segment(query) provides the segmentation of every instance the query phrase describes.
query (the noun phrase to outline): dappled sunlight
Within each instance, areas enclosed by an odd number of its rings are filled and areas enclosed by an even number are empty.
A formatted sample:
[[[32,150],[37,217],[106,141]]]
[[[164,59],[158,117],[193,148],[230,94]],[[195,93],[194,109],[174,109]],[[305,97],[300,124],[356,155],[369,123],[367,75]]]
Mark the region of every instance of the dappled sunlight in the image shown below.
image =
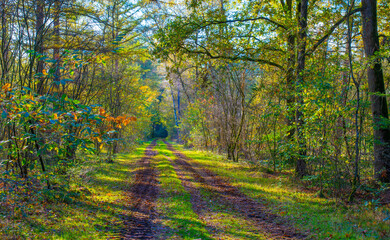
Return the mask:
[[[326,232],[338,232],[338,236],[342,238],[356,234],[361,237],[362,231],[371,227],[380,228],[385,228],[386,223],[380,220],[384,216],[378,217],[378,213],[375,214],[364,207],[359,207],[362,209],[354,209],[353,205],[345,209],[337,207],[336,200],[317,197],[315,193],[310,193],[304,192],[294,186],[288,178],[282,175],[277,177],[263,177],[263,173],[254,171],[244,164],[223,160],[223,156],[214,156],[207,152],[188,150],[178,147],[184,151],[186,155],[201,165],[205,166],[221,176],[226,176],[233,185],[237,187],[244,193],[256,200],[268,206],[271,211],[282,216],[294,219],[294,225],[300,229],[306,229],[313,232],[313,236],[317,238],[322,238],[329,237]],[[374,235],[374,231],[370,233],[366,231],[367,237]],[[376,225],[372,224],[374,221]]]
[[[388,102],[390,98],[390,0],[333,1],[285,0],[214,0],[210,1],[188,0],[97,0],[0,0],[0,191],[0,240],[43,239],[85,240],[132,239],[181,240],[236,239],[390,239],[390,123]]]
[[[183,186],[191,193],[192,199],[197,198],[197,194],[193,187],[198,188],[198,192],[202,194],[202,201],[198,202],[192,201],[193,204],[203,204],[202,210],[197,212],[201,218],[205,220],[206,226],[215,230],[219,234],[213,236],[219,238],[230,238],[227,228],[232,229],[232,222],[224,222],[225,219],[221,218],[214,220],[212,216],[215,216],[214,211],[218,213],[222,211],[232,215],[234,220],[238,222],[239,228],[233,229],[232,233],[235,238],[245,239],[253,237],[251,232],[258,232],[267,233],[266,237],[257,235],[256,239],[267,239],[280,236],[282,233],[292,236],[300,237],[286,226],[276,226],[271,219],[275,219],[278,217],[263,213],[259,204],[252,201],[243,195],[235,188],[227,183],[220,177],[198,165],[193,165],[193,161],[174,149],[170,144],[166,146],[173,153],[174,157],[171,162],[175,167],[176,172],[180,173]],[[183,174],[193,180],[188,182],[183,178]],[[221,223],[221,227],[215,227],[216,222]]]
[[[91,163],[85,177],[72,184],[75,189],[81,188],[85,195],[80,198],[75,198],[73,203],[58,203],[44,204],[42,210],[36,209],[37,213],[32,215],[27,218],[28,225],[24,224],[18,225],[24,236],[32,236],[34,235],[45,236],[49,239],[107,239],[107,236],[119,236],[119,231],[123,223],[122,215],[129,211],[126,203],[124,200],[125,190],[128,186],[131,174],[137,169],[134,163],[141,156],[134,154],[121,154],[119,159],[115,160],[112,164],[97,162]]]
[[[211,239],[207,232],[204,224],[193,210],[190,200],[190,194],[186,192],[179,179],[170,161],[165,156],[169,156],[171,155],[164,149],[162,144],[158,144],[156,148],[160,154],[164,152],[164,155],[159,155],[155,158],[156,162],[156,166],[160,173],[159,180],[161,184],[162,193],[157,203],[160,212],[162,224],[171,229],[164,238],[167,239],[176,236],[185,239],[192,239],[196,238],[207,239]]]

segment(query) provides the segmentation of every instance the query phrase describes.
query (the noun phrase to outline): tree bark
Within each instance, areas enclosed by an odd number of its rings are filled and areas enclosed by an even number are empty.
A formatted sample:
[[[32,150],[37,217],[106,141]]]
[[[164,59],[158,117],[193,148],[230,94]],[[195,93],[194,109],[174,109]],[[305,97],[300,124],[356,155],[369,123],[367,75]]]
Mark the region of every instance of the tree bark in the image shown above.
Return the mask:
[[[9,60],[9,51],[10,41],[8,25],[8,12],[7,7],[8,1],[6,0],[2,0],[1,3],[1,22],[2,26],[1,31],[1,54],[0,58],[1,64],[1,84],[4,84],[4,81],[7,80],[8,76],[9,68],[8,70]]]
[[[297,140],[299,147],[299,155],[296,161],[296,175],[299,177],[304,177],[307,173],[305,157],[307,152],[306,147],[306,143],[303,131],[304,124],[302,108],[304,103],[302,94],[302,90],[304,81],[305,61],[306,51],[307,26],[308,8],[308,0],[301,0],[298,5],[299,17],[299,23],[298,46],[297,76],[296,86],[297,92],[297,103],[298,105],[296,113],[296,121],[297,129],[296,127],[297,135]]]
[[[295,44],[295,40],[296,36],[293,29],[289,29],[289,33],[287,39],[287,49],[288,53],[287,60],[288,65],[287,68],[286,80],[287,88],[287,96],[286,100],[287,108],[287,124],[289,128],[287,134],[287,138],[290,143],[293,139],[294,133],[295,133],[294,120],[294,116],[295,114],[293,110],[295,101],[294,93],[294,70],[296,61]],[[291,20],[292,17],[292,12],[293,8],[292,4],[292,0],[286,1],[287,9],[286,13]]]
[[[366,56],[369,60],[370,64],[367,70],[367,75],[371,104],[371,109],[373,118],[374,132],[374,162],[375,178],[383,182],[390,182],[390,128],[384,124],[384,120],[388,121],[388,109],[382,68],[381,61],[378,55],[380,49],[377,26],[377,0],[362,0],[362,8],[363,36],[364,48]]]
[[[60,50],[59,46],[60,42],[60,18],[61,4],[61,0],[55,0],[54,7],[54,27],[53,25],[54,31],[53,30],[54,36],[54,42],[55,46],[53,50],[53,59],[56,60],[54,77],[55,87],[57,87],[61,84],[59,84],[60,78]]]
[[[45,4],[43,0],[37,0],[36,7],[36,33],[35,46],[35,50],[37,54],[42,54],[43,52],[44,24],[44,4]],[[45,78],[44,76],[40,76],[37,85],[36,90],[38,94],[43,95],[44,89],[44,84]],[[38,58],[41,58],[39,57],[38,56],[36,72],[38,74],[42,74],[44,69],[44,61]]]

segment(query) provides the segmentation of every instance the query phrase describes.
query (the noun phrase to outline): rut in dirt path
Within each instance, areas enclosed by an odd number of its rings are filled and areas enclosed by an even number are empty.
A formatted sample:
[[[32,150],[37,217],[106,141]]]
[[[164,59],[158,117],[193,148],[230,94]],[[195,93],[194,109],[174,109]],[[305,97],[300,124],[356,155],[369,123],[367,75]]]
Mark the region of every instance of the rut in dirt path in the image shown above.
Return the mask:
[[[144,156],[136,163],[140,169],[135,174],[135,181],[132,186],[128,195],[128,199],[132,214],[125,219],[125,228],[121,232],[121,239],[154,239],[154,235],[153,231],[154,225],[153,221],[156,217],[155,207],[155,203],[158,193],[158,189],[156,177],[157,174],[155,169],[151,167],[151,159],[158,153],[152,149],[156,144],[155,140],[146,148]]]
[[[171,163],[178,177],[178,178],[181,182],[181,184],[184,188],[191,196],[191,202],[193,211],[202,219],[203,217],[209,210],[208,204],[205,201],[201,195],[198,189],[191,180],[191,173],[187,171],[182,166],[177,164],[176,161],[173,160],[167,156],[164,155]]]
[[[218,231],[213,225],[208,222],[213,218],[209,205],[201,194],[198,187],[194,183],[193,173],[189,171],[179,164],[174,160],[168,156],[164,155],[171,163],[176,173],[178,178],[181,181],[181,185],[184,187],[185,191],[189,193],[191,197],[190,201],[192,206],[192,210],[197,214],[199,220],[201,220],[204,225],[209,233],[217,233]],[[164,141],[165,145],[168,143]]]
[[[193,175],[194,180],[202,184],[204,188],[211,192],[216,198],[216,200],[223,204],[227,205],[240,214],[255,224],[257,228],[265,234],[274,239],[304,239],[307,237],[295,230],[283,217],[270,213],[265,206],[242,193],[239,190],[211,171],[197,164],[191,159],[186,156],[182,153],[174,149],[172,145],[166,142],[168,148],[177,158],[174,163],[189,172]]]

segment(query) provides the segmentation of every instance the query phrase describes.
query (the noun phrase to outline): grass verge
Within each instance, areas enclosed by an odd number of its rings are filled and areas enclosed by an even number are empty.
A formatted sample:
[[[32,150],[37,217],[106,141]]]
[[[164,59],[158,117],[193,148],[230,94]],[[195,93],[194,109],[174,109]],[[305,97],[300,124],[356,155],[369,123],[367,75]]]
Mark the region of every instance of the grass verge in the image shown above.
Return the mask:
[[[75,197],[67,193],[62,193],[56,190],[51,190],[49,200],[46,199],[36,203],[28,214],[15,214],[10,217],[10,213],[0,212],[0,239],[95,239],[93,240],[113,238],[119,236],[119,231],[123,226],[123,221],[122,217],[128,211],[125,194],[131,183],[131,177],[133,172],[137,170],[135,163],[142,156],[147,145],[145,144],[130,154],[119,154],[113,163],[107,163],[93,159],[88,162],[70,170],[68,178],[69,191],[75,193]]]
[[[379,207],[372,207],[359,204],[351,205],[339,204],[333,199],[326,199],[316,197],[315,193],[308,193],[301,190],[292,182],[287,175],[272,176],[255,169],[249,165],[243,162],[237,163],[227,160],[223,156],[201,151],[184,149],[182,146],[176,145],[174,146],[201,165],[230,180],[233,185],[238,187],[242,192],[264,204],[269,206],[270,210],[277,214],[290,219],[298,230],[308,233],[310,238],[315,239],[388,239],[390,232],[390,220],[384,221],[385,216],[389,214],[390,208],[385,206]]]

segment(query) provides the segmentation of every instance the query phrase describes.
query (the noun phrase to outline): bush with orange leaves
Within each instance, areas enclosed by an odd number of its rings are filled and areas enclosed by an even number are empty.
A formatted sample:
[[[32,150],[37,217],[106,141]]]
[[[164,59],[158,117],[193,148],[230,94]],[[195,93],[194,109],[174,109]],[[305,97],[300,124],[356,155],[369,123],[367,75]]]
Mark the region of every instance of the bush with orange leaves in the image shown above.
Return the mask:
[[[0,109],[1,113],[0,122],[0,132],[6,134],[0,135],[0,148],[2,155],[0,165],[5,165],[7,169],[14,169],[21,177],[25,178],[29,176],[29,171],[41,169],[44,172],[51,171],[52,173],[59,170],[59,166],[68,166],[73,161],[76,150],[81,150],[91,152],[95,152],[95,148],[94,141],[107,142],[113,141],[111,134],[117,129],[123,128],[131,122],[137,120],[133,117],[123,116],[113,117],[106,113],[104,109],[98,106],[92,106],[82,105],[79,101],[71,99],[64,95],[40,95],[34,94],[30,88],[13,89],[9,83],[1,87],[0,96]],[[45,166],[48,161],[50,164],[50,170]]]
[[[101,152],[99,151],[103,148],[104,144],[110,144],[116,141],[117,141],[121,140],[117,138],[114,138],[114,133],[123,128],[132,122],[136,121],[136,117],[130,117],[125,115],[114,117],[110,115],[106,112],[104,108],[100,107],[98,109],[99,115],[103,117],[104,121],[100,122],[100,123],[93,138],[95,142],[95,148],[99,154]]]

